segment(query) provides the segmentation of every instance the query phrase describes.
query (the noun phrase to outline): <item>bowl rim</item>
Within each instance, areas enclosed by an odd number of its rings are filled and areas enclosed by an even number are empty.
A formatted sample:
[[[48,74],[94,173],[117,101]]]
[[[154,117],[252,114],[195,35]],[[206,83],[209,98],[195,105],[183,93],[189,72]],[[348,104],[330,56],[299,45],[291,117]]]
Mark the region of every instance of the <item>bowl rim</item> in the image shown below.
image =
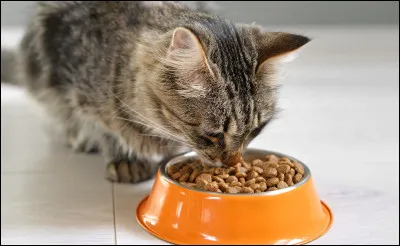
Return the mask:
[[[185,189],[192,191],[215,196],[232,196],[236,197],[241,196],[273,196],[289,192],[301,186],[307,182],[311,177],[311,173],[309,167],[301,161],[291,156],[279,152],[268,150],[259,149],[253,148],[249,148],[244,150],[244,157],[248,154],[252,154],[256,155],[265,156],[269,154],[275,155],[279,157],[286,157],[299,163],[304,167],[304,174],[303,179],[299,182],[290,187],[279,190],[257,193],[224,193],[209,191],[204,191],[183,185],[169,177],[167,173],[167,168],[171,165],[176,164],[185,160],[195,158],[200,155],[193,151],[182,153],[173,157],[167,161],[162,164],[159,168],[160,173],[162,178],[171,184],[176,185]]]

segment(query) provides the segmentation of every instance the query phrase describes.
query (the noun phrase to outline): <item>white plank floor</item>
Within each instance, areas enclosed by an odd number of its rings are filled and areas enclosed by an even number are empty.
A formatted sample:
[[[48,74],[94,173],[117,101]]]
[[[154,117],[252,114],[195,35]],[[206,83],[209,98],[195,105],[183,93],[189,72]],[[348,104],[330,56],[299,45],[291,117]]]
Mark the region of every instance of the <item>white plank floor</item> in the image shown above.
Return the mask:
[[[313,37],[314,41],[304,49],[297,60],[288,66],[288,75],[283,83],[280,106],[284,109],[279,120],[275,121],[260,137],[253,142],[252,147],[276,150],[296,157],[308,164],[311,169],[320,198],[330,204],[335,217],[333,226],[328,233],[310,244],[399,244],[399,55],[399,31],[397,27],[351,28],[329,28],[324,30],[312,28],[291,29]],[[141,229],[135,219],[135,208],[139,201],[150,192],[152,181],[136,185],[112,185],[103,178],[104,165],[100,157],[74,154],[50,137],[40,115],[21,89],[1,84],[1,244],[166,244]],[[15,46],[21,35],[19,30],[1,30],[2,46]]]

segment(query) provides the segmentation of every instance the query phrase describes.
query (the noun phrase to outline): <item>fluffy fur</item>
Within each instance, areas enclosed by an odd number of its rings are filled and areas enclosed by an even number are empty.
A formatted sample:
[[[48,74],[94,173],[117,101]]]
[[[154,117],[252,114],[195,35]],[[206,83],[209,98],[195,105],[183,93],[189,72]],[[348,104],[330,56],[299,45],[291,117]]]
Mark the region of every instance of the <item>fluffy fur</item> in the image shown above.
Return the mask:
[[[21,44],[14,72],[23,76],[14,79],[25,86],[30,94],[45,107],[48,113],[63,130],[67,141],[74,150],[88,152],[100,151],[108,161],[107,176],[114,181],[137,183],[150,178],[154,175],[161,160],[190,149],[196,151],[213,163],[230,164],[237,162],[243,149],[255,138],[273,117],[276,111],[276,83],[272,80],[278,58],[303,46],[310,40],[300,35],[278,32],[266,32],[256,25],[235,24],[228,20],[208,14],[202,5],[192,8],[180,2],[65,1],[61,2],[39,2]],[[2,79],[12,80],[10,74],[11,69],[3,70],[3,60],[9,64],[12,59],[2,53]]]

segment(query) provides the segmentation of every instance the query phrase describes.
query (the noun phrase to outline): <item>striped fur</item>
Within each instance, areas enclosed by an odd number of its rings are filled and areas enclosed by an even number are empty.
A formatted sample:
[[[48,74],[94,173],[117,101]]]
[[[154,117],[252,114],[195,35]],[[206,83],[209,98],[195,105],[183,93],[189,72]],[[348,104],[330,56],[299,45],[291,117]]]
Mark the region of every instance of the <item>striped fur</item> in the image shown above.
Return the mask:
[[[273,80],[276,58],[299,48],[308,42],[308,38],[294,34],[265,32],[258,26],[237,24],[199,9],[191,8],[180,2],[67,1],[63,2],[40,2],[19,49],[17,70],[31,95],[41,103],[67,136],[67,141],[74,149],[89,152],[95,149],[101,151],[109,162],[107,175],[111,180],[135,183],[152,177],[160,161],[172,155],[193,149],[212,162],[229,165],[238,161],[241,152],[253,138],[257,136],[276,113],[277,85]]]

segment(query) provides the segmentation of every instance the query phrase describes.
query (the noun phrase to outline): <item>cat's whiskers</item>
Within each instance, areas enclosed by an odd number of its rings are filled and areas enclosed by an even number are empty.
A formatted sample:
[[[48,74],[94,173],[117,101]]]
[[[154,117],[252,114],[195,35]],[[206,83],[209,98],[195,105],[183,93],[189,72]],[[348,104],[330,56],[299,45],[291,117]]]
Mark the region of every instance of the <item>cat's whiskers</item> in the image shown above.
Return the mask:
[[[191,147],[193,147],[188,143],[186,142],[176,138],[176,137],[172,135],[168,135],[168,133],[164,132],[160,132],[159,133],[164,135],[148,134],[142,134],[140,135],[147,136],[151,136],[158,137],[174,141],[179,142],[186,145],[186,146]],[[131,122],[143,125],[147,127],[152,128],[152,127],[142,122],[136,121],[133,120],[120,117],[116,117],[116,118]],[[166,135],[168,136],[165,136]]]
[[[178,136],[168,131],[161,128],[154,127],[147,122],[141,119],[135,120],[118,117],[116,118],[124,119],[133,123],[137,123],[147,127],[152,130],[158,133],[166,135],[170,137],[179,141],[186,142]]]
[[[148,124],[144,126],[150,127],[149,128],[157,130],[157,129],[161,130],[166,134],[174,137],[181,140],[182,141],[179,136],[177,136],[165,128],[147,118],[138,112],[133,109],[128,105],[120,99],[115,95],[113,95],[131,110],[138,115],[133,115],[131,112],[127,111],[122,108],[118,108],[121,110],[129,114],[134,117],[138,118],[144,122]],[[156,126],[152,126],[149,124],[152,124]],[[138,123],[137,121],[136,123]]]
[[[146,121],[144,122],[150,123],[163,130],[166,132],[170,133],[172,136],[173,134],[163,127],[149,119],[137,111],[135,110],[126,103],[124,102],[115,95],[114,95],[116,98],[133,112],[140,116],[141,117],[143,118],[140,120]],[[132,115],[130,116],[136,116],[134,115],[130,114]]]
[[[151,126],[149,123],[139,117],[138,117],[134,115],[130,112],[125,110],[125,109],[120,107],[120,108],[117,109],[120,110],[128,114],[133,117],[137,118],[143,122],[142,125],[143,125],[151,129],[155,129],[156,127]],[[132,122],[136,123],[140,123],[137,121],[135,121],[131,119],[122,118],[120,117],[115,117],[117,118],[129,120]],[[159,127],[161,131],[162,130],[166,132],[164,133],[171,135],[175,135],[171,133],[165,129],[163,129]],[[114,112],[114,116],[116,113],[117,112]]]
[[[175,136],[171,135],[170,136],[168,132],[163,132],[162,129],[156,129],[147,123],[147,122],[135,120],[130,119],[121,117],[116,117],[116,119],[120,119],[125,120],[125,121],[139,124],[149,128],[150,129],[157,131],[160,130],[160,132],[158,133],[164,134],[171,137],[176,138]]]
[[[182,144],[183,144],[188,147],[193,148],[193,144],[192,146],[190,143],[174,139],[170,139],[170,140],[178,142]],[[165,137],[160,135],[154,134],[142,134],[140,135],[145,136],[156,137],[165,138]],[[166,139],[168,139],[167,137]]]
[[[150,128],[163,135],[151,134],[140,134],[143,136],[148,136],[157,137],[165,139],[174,141],[183,144],[181,145],[175,145],[163,146],[160,148],[177,147],[186,147],[194,149],[193,148],[195,147],[191,144],[190,144],[187,142],[177,138],[175,135],[168,132],[164,132],[162,130],[164,129],[156,129],[150,125],[146,122],[142,120],[142,121],[135,120],[123,118],[121,117],[116,117],[116,118],[124,120],[128,122],[136,123]],[[122,110],[132,116],[135,116],[130,113],[130,112],[125,111],[125,109],[121,108],[119,109]],[[154,110],[158,110],[160,109],[156,109]],[[164,136],[167,135],[168,137]]]
[[[189,146],[179,145],[167,145],[159,147],[162,149],[165,148],[176,148],[183,147],[187,147]]]

